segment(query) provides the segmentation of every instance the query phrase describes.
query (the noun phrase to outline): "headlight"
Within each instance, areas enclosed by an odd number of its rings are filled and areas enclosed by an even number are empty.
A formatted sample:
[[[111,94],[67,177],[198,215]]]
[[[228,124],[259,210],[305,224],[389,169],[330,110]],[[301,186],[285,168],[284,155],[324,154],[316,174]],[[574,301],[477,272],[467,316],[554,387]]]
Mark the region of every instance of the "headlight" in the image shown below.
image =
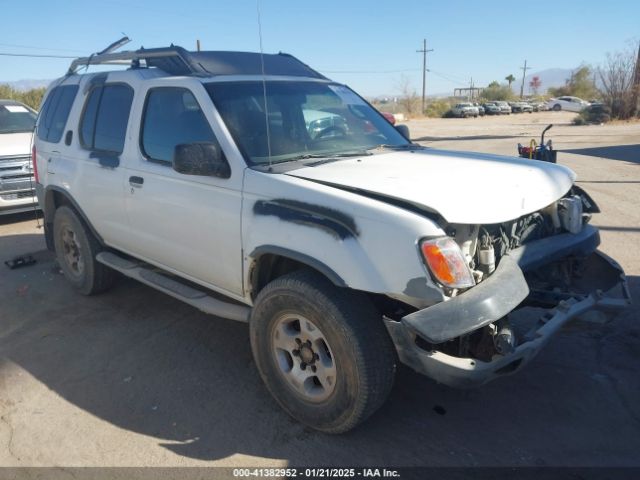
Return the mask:
[[[449,237],[444,237],[435,239],[425,240],[421,242],[420,247],[424,260],[434,277],[443,285],[452,288],[466,288],[474,286],[475,282],[472,274],[457,243]]]

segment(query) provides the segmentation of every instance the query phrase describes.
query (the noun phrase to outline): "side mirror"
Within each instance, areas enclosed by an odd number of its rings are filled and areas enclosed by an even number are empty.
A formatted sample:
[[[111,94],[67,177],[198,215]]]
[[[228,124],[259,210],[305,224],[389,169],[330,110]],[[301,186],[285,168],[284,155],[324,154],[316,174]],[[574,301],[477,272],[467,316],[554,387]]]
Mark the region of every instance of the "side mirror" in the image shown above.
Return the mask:
[[[408,126],[403,124],[401,124],[395,126],[396,130],[404,137],[408,140],[410,141],[411,140],[410,136],[410,132]]]
[[[182,144],[176,145],[174,152],[174,158],[172,164],[174,170],[179,173],[188,175],[213,176],[223,178],[229,178],[231,174],[230,167],[223,153],[218,145],[214,143],[204,143],[198,143]]]

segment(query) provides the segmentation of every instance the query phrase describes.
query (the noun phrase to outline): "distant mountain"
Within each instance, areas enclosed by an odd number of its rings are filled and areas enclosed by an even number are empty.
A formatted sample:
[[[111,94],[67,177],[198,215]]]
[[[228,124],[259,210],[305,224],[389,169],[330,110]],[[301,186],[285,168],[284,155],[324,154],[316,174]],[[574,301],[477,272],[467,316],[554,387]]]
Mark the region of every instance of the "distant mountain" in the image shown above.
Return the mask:
[[[21,91],[25,91],[37,88],[47,87],[52,81],[51,79],[44,79],[40,80],[36,79],[23,79],[16,81],[4,81],[0,80],[0,84],[8,85],[17,90]]]

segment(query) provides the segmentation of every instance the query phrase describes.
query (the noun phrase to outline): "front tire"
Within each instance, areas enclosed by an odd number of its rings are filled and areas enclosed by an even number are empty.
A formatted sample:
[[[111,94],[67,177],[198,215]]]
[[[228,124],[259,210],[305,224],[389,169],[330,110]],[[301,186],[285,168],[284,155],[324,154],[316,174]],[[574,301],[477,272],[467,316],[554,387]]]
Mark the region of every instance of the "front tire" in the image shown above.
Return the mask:
[[[343,433],[353,428],[374,413],[385,401],[393,385],[396,366],[396,359],[393,346],[379,314],[365,295],[336,287],[324,277],[312,271],[302,270],[281,277],[268,284],[258,295],[250,318],[250,336],[253,355],[262,378],[271,394],[286,412],[299,421],[315,429],[328,433]]]
[[[552,110],[558,112],[556,111],[561,111],[562,108],[561,105],[557,104],[555,104],[552,109]]]
[[[110,288],[115,280],[115,272],[104,265],[96,261],[96,256],[101,250],[99,242],[78,216],[75,211],[66,206],[61,206],[55,211],[53,226],[53,237],[56,255],[59,265],[68,281],[81,293],[85,295],[90,295],[102,292]]]

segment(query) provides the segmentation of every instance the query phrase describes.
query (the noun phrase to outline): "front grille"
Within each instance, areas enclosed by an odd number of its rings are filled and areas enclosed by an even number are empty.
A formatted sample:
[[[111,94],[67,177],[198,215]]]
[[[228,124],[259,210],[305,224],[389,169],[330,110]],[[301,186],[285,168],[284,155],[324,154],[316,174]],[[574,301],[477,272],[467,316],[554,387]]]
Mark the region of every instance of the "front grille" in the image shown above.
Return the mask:
[[[33,190],[29,191],[23,191],[11,193],[6,194],[0,193],[0,197],[4,200],[15,200],[27,198],[31,198],[35,196],[35,192]]]
[[[15,192],[22,190],[32,190],[33,186],[33,182],[28,176],[26,179],[22,178],[0,178],[0,193],[4,193]]]

